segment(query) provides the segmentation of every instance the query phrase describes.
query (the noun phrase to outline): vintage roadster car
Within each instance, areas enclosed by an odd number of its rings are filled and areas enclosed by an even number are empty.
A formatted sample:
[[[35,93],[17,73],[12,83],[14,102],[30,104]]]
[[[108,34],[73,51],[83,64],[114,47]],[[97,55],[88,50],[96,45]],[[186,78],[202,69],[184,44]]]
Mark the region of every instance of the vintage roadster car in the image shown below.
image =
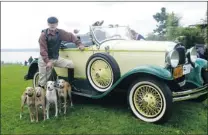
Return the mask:
[[[92,44],[88,44],[83,52],[78,49],[75,44],[66,42],[62,43],[60,50],[60,56],[73,61],[75,66],[74,80],[71,83],[73,87],[72,93],[78,95],[95,99],[102,98],[114,91],[119,90],[128,91],[127,100],[131,110],[136,117],[146,122],[155,123],[165,123],[171,116],[173,102],[187,100],[203,101],[207,98],[208,90],[208,61],[198,58],[197,57],[197,53],[194,47],[187,50],[179,43],[164,41],[139,41],[133,40],[128,26],[108,27],[110,26],[90,26],[90,33],[88,33],[88,39]],[[30,66],[26,79],[33,79],[34,86],[36,86],[39,74],[38,71],[37,60],[36,58]],[[68,76],[67,69],[55,67],[54,73],[60,78],[67,79]]]

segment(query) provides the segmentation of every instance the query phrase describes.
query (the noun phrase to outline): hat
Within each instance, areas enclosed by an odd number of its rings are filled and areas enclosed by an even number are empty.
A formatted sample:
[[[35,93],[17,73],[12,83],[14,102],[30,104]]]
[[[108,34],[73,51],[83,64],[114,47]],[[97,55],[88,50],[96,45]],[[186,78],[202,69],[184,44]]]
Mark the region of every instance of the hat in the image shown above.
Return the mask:
[[[51,24],[58,23],[58,19],[55,17],[49,17],[47,20],[48,23]]]

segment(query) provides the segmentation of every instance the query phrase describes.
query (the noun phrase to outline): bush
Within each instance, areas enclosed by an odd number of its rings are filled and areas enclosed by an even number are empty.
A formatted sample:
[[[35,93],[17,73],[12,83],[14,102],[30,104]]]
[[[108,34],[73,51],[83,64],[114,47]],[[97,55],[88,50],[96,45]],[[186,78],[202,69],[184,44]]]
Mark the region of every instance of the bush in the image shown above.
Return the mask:
[[[175,38],[179,41],[182,42],[187,49],[191,48],[192,47],[196,45],[194,44],[205,44],[204,39],[204,38],[200,29],[196,27],[197,28],[192,28],[186,27],[188,28],[179,27],[178,29],[177,27],[177,32],[178,38]]]

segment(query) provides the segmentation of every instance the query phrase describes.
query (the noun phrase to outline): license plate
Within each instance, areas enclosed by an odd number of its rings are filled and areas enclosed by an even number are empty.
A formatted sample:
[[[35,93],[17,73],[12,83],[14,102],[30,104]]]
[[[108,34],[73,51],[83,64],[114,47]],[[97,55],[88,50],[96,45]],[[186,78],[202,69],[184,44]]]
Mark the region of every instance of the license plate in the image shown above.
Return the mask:
[[[173,72],[173,77],[176,78],[182,77],[182,76],[187,74],[191,72],[191,65],[189,64],[185,65],[181,66],[183,65],[181,65],[175,68]]]
[[[190,73],[191,71],[191,65],[189,64],[185,65],[183,67],[183,74],[185,75]]]

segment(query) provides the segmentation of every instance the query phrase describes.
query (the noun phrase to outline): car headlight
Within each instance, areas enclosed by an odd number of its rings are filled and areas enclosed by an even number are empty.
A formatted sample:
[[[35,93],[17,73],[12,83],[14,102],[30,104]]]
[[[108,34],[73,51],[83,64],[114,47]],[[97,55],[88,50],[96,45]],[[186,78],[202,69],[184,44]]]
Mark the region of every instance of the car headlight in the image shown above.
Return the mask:
[[[187,52],[187,57],[189,61],[193,64],[196,62],[197,58],[197,52],[195,47],[190,48]]]
[[[167,63],[170,65],[172,65],[170,66],[174,68],[178,66],[179,62],[179,55],[177,51],[175,50],[173,50],[169,52],[166,58]]]

